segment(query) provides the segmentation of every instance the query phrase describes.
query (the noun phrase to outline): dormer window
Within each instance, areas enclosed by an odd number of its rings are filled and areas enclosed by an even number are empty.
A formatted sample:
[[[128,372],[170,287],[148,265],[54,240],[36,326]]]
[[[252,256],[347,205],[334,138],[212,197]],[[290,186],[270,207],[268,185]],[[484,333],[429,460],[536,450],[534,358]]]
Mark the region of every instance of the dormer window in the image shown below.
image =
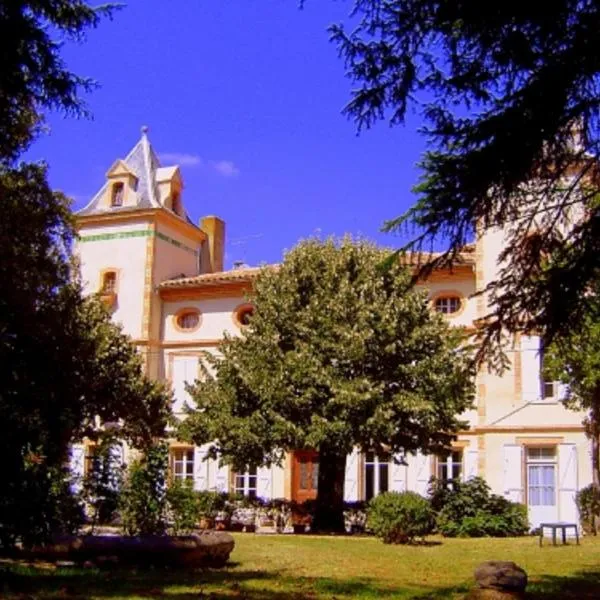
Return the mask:
[[[172,211],[179,216],[183,216],[182,213],[181,198],[179,190],[173,190],[172,194],[171,205]]]
[[[111,194],[111,207],[119,207],[123,206],[124,192],[124,184],[121,182],[117,182],[112,185]]]
[[[117,275],[115,271],[108,271],[103,274],[102,283],[101,294],[114,294],[116,291],[116,279]]]

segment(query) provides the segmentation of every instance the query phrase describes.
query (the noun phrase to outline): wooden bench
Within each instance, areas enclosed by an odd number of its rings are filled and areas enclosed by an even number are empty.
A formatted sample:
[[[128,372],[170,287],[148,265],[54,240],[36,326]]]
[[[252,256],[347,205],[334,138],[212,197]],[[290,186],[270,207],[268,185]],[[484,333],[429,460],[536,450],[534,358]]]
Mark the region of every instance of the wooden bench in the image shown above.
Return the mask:
[[[578,526],[574,523],[560,522],[553,523],[541,523],[539,527],[539,542],[540,548],[542,545],[544,529],[551,529],[552,535],[553,545],[556,545],[556,538],[557,530],[561,530],[562,534],[562,543],[565,544],[567,543],[566,538],[566,533],[567,529],[572,529],[575,531],[576,543],[579,544]]]

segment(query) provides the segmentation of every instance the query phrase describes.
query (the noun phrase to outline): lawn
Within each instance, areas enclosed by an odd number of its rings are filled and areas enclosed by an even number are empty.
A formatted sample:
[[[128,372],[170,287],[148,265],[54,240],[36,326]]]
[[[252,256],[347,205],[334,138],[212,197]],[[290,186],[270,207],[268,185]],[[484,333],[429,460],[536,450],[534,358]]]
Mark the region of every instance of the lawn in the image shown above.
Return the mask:
[[[0,572],[0,597],[7,600],[45,600],[94,599],[131,600],[145,598],[165,598],[175,600],[223,599],[306,600],[361,598],[442,599],[461,598],[472,584],[472,573],[477,564],[487,559],[513,560],[526,569],[530,578],[528,598],[543,600],[562,598],[584,600],[600,597],[600,539],[585,538],[580,545],[538,547],[536,538],[498,539],[436,539],[428,546],[386,546],[374,538],[291,536],[261,536],[249,534],[235,534],[236,544],[229,566],[221,570],[189,571],[153,570],[149,571],[77,569],[5,564]]]

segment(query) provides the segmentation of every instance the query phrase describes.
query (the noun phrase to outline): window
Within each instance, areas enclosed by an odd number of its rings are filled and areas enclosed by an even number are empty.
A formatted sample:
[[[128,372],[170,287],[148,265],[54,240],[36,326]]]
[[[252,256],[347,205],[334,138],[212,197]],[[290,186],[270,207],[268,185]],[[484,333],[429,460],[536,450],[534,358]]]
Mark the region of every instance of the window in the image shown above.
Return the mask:
[[[255,466],[244,473],[240,474],[235,474],[234,479],[234,493],[251,498],[256,498],[257,494],[257,470]]]
[[[176,329],[183,332],[191,332],[196,330],[199,328],[201,321],[201,316],[198,310],[190,308],[180,310],[175,316],[174,319]]]
[[[111,207],[120,207],[123,205],[124,193],[124,184],[121,182],[117,182],[112,185],[111,194]]]
[[[249,304],[244,304],[237,308],[234,313],[234,322],[240,327],[247,327],[251,322],[252,317],[254,312],[254,307]]]
[[[436,476],[440,481],[450,484],[461,479],[463,470],[463,454],[462,450],[452,450],[446,457],[438,457],[437,461]]]
[[[103,274],[102,279],[102,284],[101,293],[106,294],[112,294],[116,292],[116,287],[117,275],[115,271],[108,271]]]
[[[86,444],[85,448],[84,469],[84,475],[88,476],[93,472],[97,462],[98,462],[98,449],[96,445]]]
[[[456,313],[461,310],[462,304],[460,297],[455,295],[451,296],[450,295],[446,296],[441,296],[436,298],[434,303],[434,307],[437,312],[444,314],[451,315]]]
[[[194,475],[194,449],[175,449],[171,451],[172,469],[172,478],[182,480],[193,479]]]
[[[543,340],[540,339],[539,353],[540,371],[540,382],[541,388],[540,393],[543,400],[558,400],[559,391],[558,387],[559,383],[558,381],[546,381],[544,380],[546,368],[545,361],[546,363],[546,355]]]
[[[378,455],[374,452],[366,452],[364,462],[364,499],[367,501],[377,495],[389,491],[390,458],[389,454],[382,454]]]
[[[531,447],[527,448],[526,461],[527,459],[527,492],[528,504],[531,506],[556,506],[556,447],[550,446],[545,447]]]
[[[182,209],[180,192],[177,190],[173,190],[171,197],[171,207],[173,212],[179,216],[183,216],[183,212]]]

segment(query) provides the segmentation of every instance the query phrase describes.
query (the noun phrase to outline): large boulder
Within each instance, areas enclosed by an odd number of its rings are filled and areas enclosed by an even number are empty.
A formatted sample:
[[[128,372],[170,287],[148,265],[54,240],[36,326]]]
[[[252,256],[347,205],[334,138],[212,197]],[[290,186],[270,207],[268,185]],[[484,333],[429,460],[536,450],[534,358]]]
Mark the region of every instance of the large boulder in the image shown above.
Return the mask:
[[[53,543],[33,548],[24,554],[30,558],[37,558],[52,561],[71,561],[82,564],[94,564],[147,565],[185,567],[193,568],[209,566],[223,566],[227,561],[234,547],[234,539],[229,533],[218,531],[207,531],[198,535],[176,536],[150,536],[130,537],[105,535],[67,536],[56,539]]]
[[[522,593],[525,589],[528,581],[526,572],[514,562],[506,561],[486,561],[478,566],[475,570],[474,575],[477,586],[482,589],[488,589],[511,593]]]

